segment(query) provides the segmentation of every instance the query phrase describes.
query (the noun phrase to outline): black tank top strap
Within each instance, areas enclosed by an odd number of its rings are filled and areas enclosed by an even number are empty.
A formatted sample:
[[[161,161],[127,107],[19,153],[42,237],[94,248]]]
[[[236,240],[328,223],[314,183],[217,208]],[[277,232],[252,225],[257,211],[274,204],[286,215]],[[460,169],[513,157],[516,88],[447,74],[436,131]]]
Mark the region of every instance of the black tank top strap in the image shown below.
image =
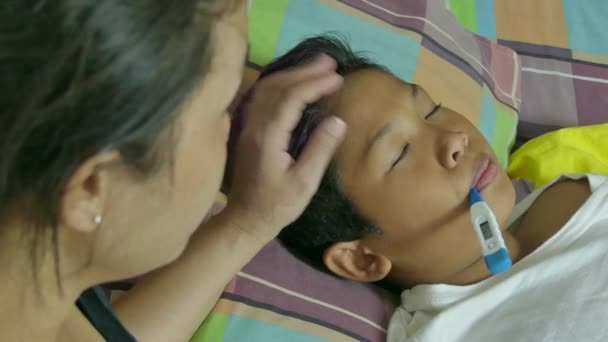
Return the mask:
[[[105,294],[101,287],[94,287],[83,292],[76,304],[79,309],[89,321],[93,325],[106,341],[115,342],[129,342],[136,341],[134,337],[128,332],[115,315]]]

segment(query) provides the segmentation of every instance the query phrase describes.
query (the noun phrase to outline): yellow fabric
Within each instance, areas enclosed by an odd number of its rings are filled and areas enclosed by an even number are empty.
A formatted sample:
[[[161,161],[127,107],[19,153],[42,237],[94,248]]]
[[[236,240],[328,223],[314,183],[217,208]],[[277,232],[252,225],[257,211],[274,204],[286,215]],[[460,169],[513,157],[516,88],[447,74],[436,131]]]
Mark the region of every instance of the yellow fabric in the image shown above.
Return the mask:
[[[561,174],[570,173],[590,173],[608,175],[608,124],[563,129],[549,133],[531,140],[525,144],[512,155],[508,169],[509,176],[513,179],[523,178],[529,181],[535,182],[537,187],[544,185]]]

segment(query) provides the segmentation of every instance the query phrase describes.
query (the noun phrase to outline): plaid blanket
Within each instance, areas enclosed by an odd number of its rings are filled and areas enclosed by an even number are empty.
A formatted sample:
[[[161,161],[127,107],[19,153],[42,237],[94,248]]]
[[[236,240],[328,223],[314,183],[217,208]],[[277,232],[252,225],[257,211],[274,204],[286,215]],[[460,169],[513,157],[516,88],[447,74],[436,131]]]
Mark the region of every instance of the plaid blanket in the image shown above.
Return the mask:
[[[461,24],[469,30],[513,49],[519,54],[522,65],[522,105],[520,109],[520,136],[530,138],[558,127],[568,127],[608,123],[608,37],[606,22],[608,15],[608,2],[604,0],[450,0],[445,3]]]
[[[258,67],[281,55],[304,38],[326,32],[337,32],[346,36],[355,50],[364,51],[372,58],[388,67],[402,80],[422,84],[435,99],[467,116],[480,130],[496,151],[501,162],[506,165],[520,114],[520,135],[530,137],[558,126],[575,126],[608,121],[604,108],[608,108],[608,35],[602,26],[602,18],[608,18],[608,2],[601,0],[351,0],[250,0],[249,24],[251,47],[250,62]],[[385,341],[386,327],[396,301],[372,286],[343,281],[314,269],[298,260],[275,241],[267,246],[227,287],[217,305],[192,340],[201,341]]]

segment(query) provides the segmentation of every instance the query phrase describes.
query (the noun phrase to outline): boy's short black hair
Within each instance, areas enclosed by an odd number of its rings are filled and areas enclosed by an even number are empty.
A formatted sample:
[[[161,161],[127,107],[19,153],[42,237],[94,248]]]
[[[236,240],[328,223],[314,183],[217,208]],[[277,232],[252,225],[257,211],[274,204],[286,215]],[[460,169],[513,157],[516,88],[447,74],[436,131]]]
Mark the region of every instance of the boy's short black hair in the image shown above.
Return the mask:
[[[280,233],[279,238],[288,248],[318,265],[322,265],[322,252],[333,243],[341,241],[352,241],[360,239],[370,234],[381,231],[368,220],[359,214],[354,205],[341,190],[339,184],[339,176],[336,172],[334,165],[330,165],[323,177],[318,190],[301,216]],[[343,76],[362,69],[376,69],[388,72],[385,68],[374,63],[351,49],[345,39],[335,35],[312,37],[303,41],[287,53],[274,61],[263,70],[261,77],[283,70],[307,63],[322,53],[332,57],[337,63],[337,73]],[[307,106],[299,123],[293,132],[288,151],[293,158],[297,159],[310,135],[326,115],[326,110],[316,103]]]

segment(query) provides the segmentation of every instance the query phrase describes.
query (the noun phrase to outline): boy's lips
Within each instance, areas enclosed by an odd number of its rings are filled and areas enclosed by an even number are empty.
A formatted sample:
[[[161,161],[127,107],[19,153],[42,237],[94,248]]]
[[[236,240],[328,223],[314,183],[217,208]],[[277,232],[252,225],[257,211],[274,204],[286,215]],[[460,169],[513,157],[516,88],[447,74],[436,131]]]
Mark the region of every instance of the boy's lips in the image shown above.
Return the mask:
[[[479,191],[481,191],[492,183],[495,179],[497,175],[498,171],[497,167],[490,157],[486,155],[482,155],[475,169],[474,177],[471,188],[475,187]]]

